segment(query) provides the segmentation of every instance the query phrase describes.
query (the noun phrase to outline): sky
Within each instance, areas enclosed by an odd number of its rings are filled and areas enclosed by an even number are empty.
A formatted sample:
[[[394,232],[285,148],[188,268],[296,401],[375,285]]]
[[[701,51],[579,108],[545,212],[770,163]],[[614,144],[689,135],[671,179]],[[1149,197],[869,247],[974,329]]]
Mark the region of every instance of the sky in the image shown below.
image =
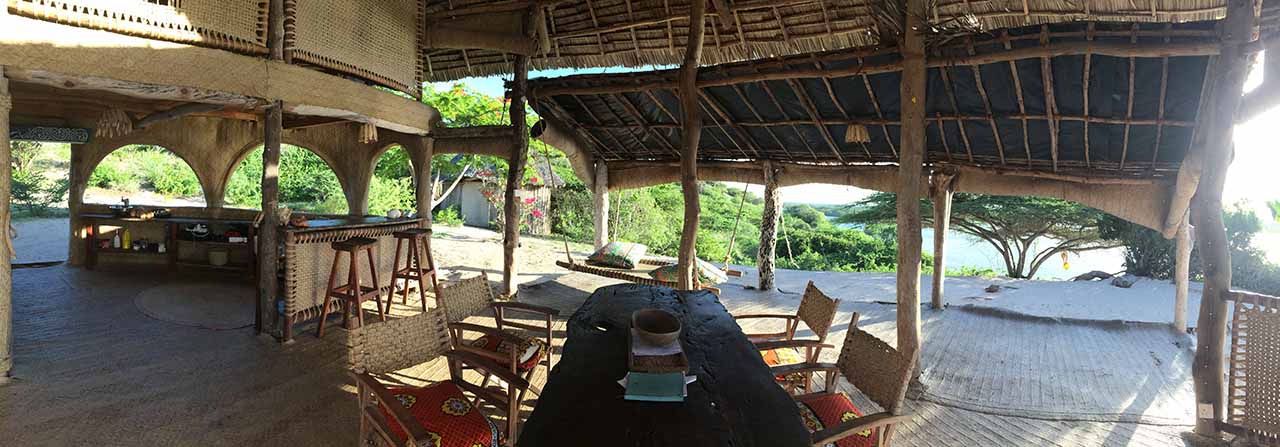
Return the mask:
[[[1280,181],[1275,181],[1276,169],[1280,164],[1280,144],[1276,143],[1277,138],[1275,126],[1280,124],[1280,107],[1265,113],[1248,122],[1237,125],[1235,131],[1236,157],[1230,169],[1224,192],[1224,203],[1229,206],[1244,201],[1262,217],[1270,216],[1265,201],[1280,199]],[[781,188],[783,203],[846,204],[870,195],[871,191],[848,186],[812,184]],[[483,94],[498,97],[504,96],[504,79],[500,77],[469,78],[447,83],[436,83],[438,87],[461,83]],[[649,66],[638,68],[619,67],[575,70],[571,69],[543,70],[531,72],[530,77],[560,77],[578,74],[619,73],[666,68]],[[1262,82],[1261,70],[1254,70],[1246,82],[1245,90],[1250,91]],[[749,190],[760,194],[764,187],[760,185],[749,185]],[[1256,67],[1262,67],[1260,60]]]

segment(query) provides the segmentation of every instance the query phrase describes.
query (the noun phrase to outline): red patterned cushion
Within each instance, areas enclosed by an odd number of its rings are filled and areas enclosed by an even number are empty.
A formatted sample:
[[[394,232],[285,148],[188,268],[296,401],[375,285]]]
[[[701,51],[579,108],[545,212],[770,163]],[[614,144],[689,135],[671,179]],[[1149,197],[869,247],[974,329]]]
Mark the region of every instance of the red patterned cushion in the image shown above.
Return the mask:
[[[524,338],[519,350],[517,370],[522,371],[527,371],[535,367],[547,350],[546,343],[540,339],[534,338]],[[510,355],[511,349],[511,343],[499,337],[486,335],[473,341],[472,346],[501,354],[505,357]]]
[[[423,445],[438,447],[496,447],[500,445],[500,431],[492,422],[473,407],[459,388],[450,381],[445,381],[425,388],[401,387],[387,389],[427,431],[428,438]],[[399,423],[394,420],[386,409],[382,408],[383,413],[389,422],[394,435],[404,441],[409,437]]]
[[[823,429],[836,426],[845,421],[861,417],[863,413],[857,409],[846,394],[842,393],[824,394],[810,396],[797,403],[803,420],[810,432],[816,432]],[[835,445],[839,447],[875,447],[877,439],[877,434],[875,429],[855,433],[837,441]]]

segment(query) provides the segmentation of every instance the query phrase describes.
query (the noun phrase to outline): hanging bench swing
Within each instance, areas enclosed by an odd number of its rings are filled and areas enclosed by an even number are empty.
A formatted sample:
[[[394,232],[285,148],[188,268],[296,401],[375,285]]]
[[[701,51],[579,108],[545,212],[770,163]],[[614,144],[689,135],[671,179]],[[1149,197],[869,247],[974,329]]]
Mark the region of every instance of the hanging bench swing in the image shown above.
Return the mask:
[[[672,261],[655,257],[642,257],[636,264],[634,268],[625,268],[600,265],[592,265],[582,262],[576,262],[570,252],[567,239],[564,239],[566,261],[556,261],[556,265],[573,271],[640,284],[678,288],[676,281],[661,280],[654,277],[653,272],[658,269],[675,265]],[[730,240],[728,251],[722,270],[727,277],[741,277],[744,273],[729,268],[740,221],[747,192],[745,186]],[[702,274],[694,274],[694,289],[709,290],[719,295],[720,289],[711,284],[701,284]],[[696,263],[706,264],[709,268],[714,266],[701,260],[696,260]],[[702,266],[695,266],[696,270]]]

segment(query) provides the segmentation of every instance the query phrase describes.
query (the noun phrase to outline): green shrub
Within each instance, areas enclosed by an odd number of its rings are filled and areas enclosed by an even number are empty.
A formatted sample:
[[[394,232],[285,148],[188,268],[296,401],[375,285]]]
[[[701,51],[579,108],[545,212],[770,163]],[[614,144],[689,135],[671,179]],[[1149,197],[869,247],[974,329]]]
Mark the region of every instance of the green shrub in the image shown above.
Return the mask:
[[[32,216],[41,217],[49,215],[53,205],[62,202],[66,197],[70,185],[69,180],[65,178],[50,182],[42,173],[32,169],[27,170],[13,170],[11,180],[11,186],[12,202],[28,214]]]
[[[1104,239],[1120,241],[1124,247],[1124,264],[1127,272],[1135,275],[1160,279],[1172,278],[1175,262],[1174,258],[1176,246],[1175,241],[1164,238],[1162,234],[1137,224],[1109,215],[1101,221],[1099,228],[1101,235]]]
[[[433,217],[433,225],[441,225],[449,227],[458,227],[463,225],[463,221],[457,207],[449,207],[436,211]]]
[[[135,191],[139,188],[139,182],[133,171],[120,166],[116,159],[109,156],[93,170],[87,186],[120,191],[130,192]]]
[[[388,179],[375,175],[371,180],[369,195],[369,210],[372,215],[385,215],[390,209],[408,210],[412,211],[416,206],[415,189],[411,178]]]

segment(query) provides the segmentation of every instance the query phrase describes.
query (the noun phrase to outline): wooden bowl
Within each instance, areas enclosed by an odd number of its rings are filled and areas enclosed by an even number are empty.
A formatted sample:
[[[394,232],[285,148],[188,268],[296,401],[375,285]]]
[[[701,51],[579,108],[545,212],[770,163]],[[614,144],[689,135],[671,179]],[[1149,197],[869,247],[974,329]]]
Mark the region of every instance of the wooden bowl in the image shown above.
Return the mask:
[[[647,343],[659,346],[664,346],[673,342],[679,337],[681,330],[681,323],[675,315],[659,309],[645,309],[634,312],[632,316],[632,325],[639,337]]]

